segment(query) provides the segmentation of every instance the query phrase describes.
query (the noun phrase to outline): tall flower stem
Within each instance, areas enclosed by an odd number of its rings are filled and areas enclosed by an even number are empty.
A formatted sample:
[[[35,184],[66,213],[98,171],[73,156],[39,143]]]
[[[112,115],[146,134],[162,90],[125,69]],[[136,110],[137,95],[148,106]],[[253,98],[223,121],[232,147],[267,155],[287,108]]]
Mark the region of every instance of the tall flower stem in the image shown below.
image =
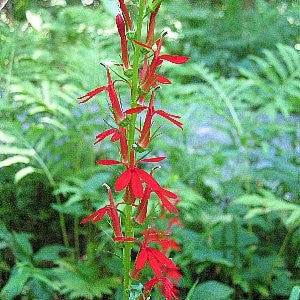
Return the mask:
[[[130,278],[131,258],[132,243],[125,243],[123,253],[124,279],[124,295],[123,299],[128,300],[130,296],[131,276]],[[138,98],[139,72],[140,49],[136,46],[134,50],[133,67],[133,72],[131,86],[131,108],[137,107],[136,106]],[[131,219],[132,217],[132,208],[131,204],[126,204],[125,209],[125,235],[128,237],[133,237],[134,235]],[[134,143],[134,137],[135,127],[137,115],[134,113],[131,117],[129,126],[128,131],[128,156],[131,160],[130,152]],[[144,8],[144,0],[140,0],[139,3],[137,24],[136,27],[136,34],[135,39],[140,42],[142,28]]]

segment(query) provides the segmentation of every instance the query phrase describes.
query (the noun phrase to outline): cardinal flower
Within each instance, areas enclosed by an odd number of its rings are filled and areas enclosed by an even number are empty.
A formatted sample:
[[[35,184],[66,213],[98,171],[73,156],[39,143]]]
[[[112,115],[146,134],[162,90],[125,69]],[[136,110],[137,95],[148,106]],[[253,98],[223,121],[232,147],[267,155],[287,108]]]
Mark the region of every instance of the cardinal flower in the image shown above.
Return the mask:
[[[99,209],[95,212],[81,221],[80,223],[83,224],[88,222],[91,221],[95,223],[101,220],[104,216],[106,213],[111,218],[112,222],[112,226],[116,237],[123,237],[122,233],[120,221],[117,211],[117,207],[114,203],[112,192],[109,186],[105,184],[106,188],[107,188],[110,204],[105,206],[104,207]]]
[[[146,41],[146,44],[151,47],[153,47],[152,46],[154,42],[154,30],[155,28],[156,16],[160,7],[160,5],[158,5],[155,10],[151,13],[150,18],[148,29]]]
[[[178,300],[180,299],[176,296],[179,292],[170,279],[166,277],[154,277],[154,278],[150,280],[144,284],[144,293],[147,297],[151,291],[154,287],[155,285],[160,284],[161,284],[161,294],[166,297],[166,300],[171,300],[176,299],[174,300]]]
[[[154,189],[157,190],[161,189],[159,183],[149,174],[145,171],[137,167],[138,162],[149,162],[151,163],[156,162],[160,162],[167,157],[157,157],[153,158],[143,159],[136,163],[134,163],[134,152],[132,149],[131,154],[130,165],[123,162],[115,160],[97,160],[97,163],[103,165],[111,165],[122,164],[127,168],[118,178],[115,183],[115,191],[119,191],[123,190],[128,187],[132,192],[135,198],[141,198],[143,195],[143,182],[150,186]]]
[[[142,130],[141,131],[140,137],[137,143],[137,145],[143,149],[146,149],[151,139],[150,130],[152,123],[152,119],[155,114],[157,114],[163,117],[171,122],[183,130],[183,125],[180,121],[179,123],[180,116],[170,114],[162,110],[156,110],[154,107],[154,96],[155,94],[153,90],[148,108],[147,106],[141,106],[127,110],[126,109],[125,114],[129,114],[138,113],[144,110],[148,109],[147,112]]]
[[[148,185],[145,190],[140,202],[135,219],[138,223],[142,224],[145,221],[147,213],[148,203],[152,192],[156,193],[156,194],[160,199],[163,207],[164,207],[171,213],[178,213],[178,211],[176,207],[168,200],[168,197],[172,199],[177,199],[178,197],[177,195],[167,190],[162,188],[156,189],[150,188],[152,187]]]
[[[152,47],[146,44],[137,41],[133,41],[141,47],[154,52],[154,53],[151,64],[149,66],[141,84],[141,88],[147,93],[150,87],[155,87],[157,82],[164,83],[171,83],[168,79],[160,75],[156,74],[157,69],[163,62],[165,60],[175,64],[182,64],[189,60],[189,57],[169,54],[160,55],[161,50],[163,41],[163,36],[157,40],[155,44],[156,44],[156,50],[153,50]]]
[[[120,10],[121,8],[122,13],[126,23],[127,29],[132,30],[133,28],[131,19],[126,5],[125,4],[124,0],[119,0]]]
[[[121,108],[120,101],[118,97],[114,87],[114,83],[112,80],[108,67],[106,67],[108,83],[108,85],[99,87],[92,91],[78,98],[79,99],[83,99],[80,103],[85,103],[91,99],[95,96],[104,91],[107,91],[108,93],[112,108],[112,110],[116,123],[119,124],[126,119],[126,117]]]
[[[109,129],[101,133],[96,136],[96,140],[94,143],[95,145],[100,142],[107,137],[111,135],[112,135],[111,140],[113,142],[120,141],[120,151],[124,162],[127,163],[128,159],[128,148],[126,136],[126,128],[120,127],[118,129],[114,128]]]
[[[127,41],[125,29],[125,23],[123,18],[121,14],[118,14],[116,17],[116,22],[117,26],[121,41],[122,57],[123,62],[125,70],[126,69],[130,68],[129,67],[128,51],[127,46]]]
[[[146,234],[143,243],[137,239],[133,238],[119,237],[113,239],[120,242],[132,242],[134,241],[140,243],[140,250],[136,258],[136,261],[134,269],[132,272],[132,278],[138,278],[142,269],[148,264],[157,277],[161,276],[166,269],[170,269],[179,270],[179,267],[169,258],[162,253],[157,249],[149,246],[150,243],[153,242],[153,239],[148,239]]]
[[[166,230],[159,230],[156,228],[151,228],[143,231],[142,234],[147,237],[147,241],[152,241],[158,243],[161,249],[161,252],[165,255],[167,254],[170,249],[177,250],[175,251],[180,251],[181,249],[176,240],[172,239],[170,236],[169,225]]]

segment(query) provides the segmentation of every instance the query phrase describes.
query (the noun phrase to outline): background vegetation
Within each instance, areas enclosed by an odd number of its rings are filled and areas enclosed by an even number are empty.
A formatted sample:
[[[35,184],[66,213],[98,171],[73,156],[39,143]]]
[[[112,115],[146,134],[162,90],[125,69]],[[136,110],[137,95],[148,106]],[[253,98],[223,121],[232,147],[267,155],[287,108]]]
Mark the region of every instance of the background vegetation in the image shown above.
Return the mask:
[[[201,1],[195,0],[185,1],[164,0],[160,22],[160,28],[169,32],[165,47],[168,52],[189,55],[192,59],[188,66],[176,68],[165,67],[164,72],[173,80],[173,86],[164,87],[160,102],[182,116],[186,127],[183,134],[168,124],[156,123],[167,128],[170,138],[159,137],[152,154],[164,153],[169,155],[168,160],[157,174],[161,182],[173,186],[182,198],[180,208],[184,228],[176,228],[175,234],[183,249],[173,259],[181,266],[184,276],[180,283],[181,299],[287,299],[295,286],[290,299],[299,299],[300,239],[300,187],[299,183],[300,137],[299,115],[300,111],[300,5],[298,1],[229,0]],[[106,202],[105,190],[101,187],[104,182],[109,184],[117,175],[115,170],[95,166],[96,158],[105,157],[113,150],[105,143],[93,148],[94,137],[110,119],[103,96],[84,107],[77,104],[76,98],[97,86],[106,79],[99,62],[118,59],[119,42],[111,12],[113,1],[42,1],[20,0],[9,2],[1,13],[0,32],[0,275],[0,299],[121,299],[120,285],[122,273],[122,265],[117,253],[121,251],[112,241],[108,224],[79,226],[79,220]],[[142,285],[135,284],[137,295]],[[160,299],[160,295],[154,295],[152,299]]]

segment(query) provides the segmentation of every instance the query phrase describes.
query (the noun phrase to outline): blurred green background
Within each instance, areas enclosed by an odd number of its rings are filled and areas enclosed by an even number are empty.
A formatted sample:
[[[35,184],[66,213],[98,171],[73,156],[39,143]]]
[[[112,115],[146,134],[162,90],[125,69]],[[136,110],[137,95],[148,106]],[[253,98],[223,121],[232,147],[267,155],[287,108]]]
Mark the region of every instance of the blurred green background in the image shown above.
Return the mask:
[[[173,81],[173,86],[164,86],[158,94],[159,104],[170,112],[182,115],[185,128],[184,133],[158,119],[155,126],[161,125],[163,135],[156,139],[152,154],[166,154],[169,158],[155,175],[164,186],[170,186],[183,198],[179,206],[184,227],[175,229],[174,234],[182,247],[182,251],[171,254],[182,269],[184,277],[180,282],[180,299],[206,300],[231,299],[288,299],[299,300],[300,238],[300,187],[299,182],[300,142],[300,5],[298,1],[231,0],[199,1],[164,0],[158,19],[158,29],[168,31],[165,46],[165,52],[191,56],[190,62],[183,66],[164,65],[162,72]],[[107,201],[103,183],[112,185],[118,174],[117,168],[109,168],[94,165],[97,158],[116,157],[109,142],[93,147],[95,134],[105,129],[110,120],[105,97],[101,96],[84,106],[77,105],[76,98],[105,82],[105,73],[98,63],[110,60],[119,60],[119,40],[111,13],[113,1],[39,0],[10,0],[1,12],[0,31],[0,299],[122,299],[121,281],[122,277],[121,249],[111,239],[112,233],[108,221],[80,226],[79,221]],[[142,286],[135,281],[133,295],[138,295]],[[167,218],[156,225],[164,227]],[[152,299],[161,299],[157,292]],[[129,5],[135,9],[133,0]]]

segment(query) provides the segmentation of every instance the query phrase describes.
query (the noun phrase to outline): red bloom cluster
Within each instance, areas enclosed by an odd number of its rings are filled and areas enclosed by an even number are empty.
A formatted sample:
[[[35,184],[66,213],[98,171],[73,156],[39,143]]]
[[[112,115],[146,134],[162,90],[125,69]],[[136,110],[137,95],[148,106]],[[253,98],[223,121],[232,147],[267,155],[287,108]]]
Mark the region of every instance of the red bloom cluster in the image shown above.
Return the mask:
[[[145,158],[138,158],[140,152],[147,150],[152,140],[151,130],[156,115],[161,116],[183,130],[183,124],[179,121],[181,117],[154,107],[156,89],[162,84],[172,84],[169,79],[159,74],[159,67],[166,61],[176,64],[183,64],[189,59],[188,57],[168,54],[161,54],[164,35],[160,36],[155,42],[155,29],[156,17],[159,10],[161,1],[153,0],[153,6],[150,10],[150,17],[146,39],[144,43],[139,40],[128,40],[133,33],[135,25],[131,18],[124,0],[119,0],[121,13],[116,16],[116,24],[120,38],[122,63],[115,65],[123,67],[123,71],[128,80],[120,79],[113,81],[109,67],[105,66],[107,78],[107,85],[101,86],[80,97],[81,103],[85,103],[104,91],[108,93],[109,102],[115,125],[97,135],[94,145],[100,143],[109,137],[111,142],[117,144],[121,156],[117,159],[99,159],[96,163],[105,166],[120,165],[123,169],[115,182],[114,187],[116,192],[124,191],[124,201],[115,205],[111,189],[106,185],[108,191],[109,203],[81,221],[82,224],[91,221],[95,223],[101,220],[107,214],[110,219],[115,236],[115,241],[127,243],[136,241],[141,247],[136,259],[135,265],[131,273],[132,278],[139,279],[143,269],[148,265],[152,270],[155,276],[144,284],[144,294],[148,296],[155,285],[161,286],[161,291],[167,300],[178,299],[178,291],[176,286],[182,275],[179,271],[179,267],[167,256],[170,249],[181,250],[175,239],[170,238],[170,231],[173,224],[182,225],[178,218],[172,218],[166,230],[161,231],[153,227],[142,232],[143,240],[123,235],[120,216],[117,207],[121,204],[131,205],[136,211],[133,220],[140,224],[144,224],[147,217],[152,194],[156,195],[160,201],[162,213],[179,214],[176,204],[181,200],[176,194],[161,186],[153,175],[156,166],[149,171],[144,170],[140,165],[144,163],[158,163],[164,160],[165,156]],[[139,51],[144,55],[142,63],[135,70],[138,75],[137,98],[130,101],[132,106],[124,110],[119,96],[116,91],[115,82],[123,82],[127,84],[132,94],[134,82],[132,72],[133,68],[129,51],[131,45],[135,53]],[[132,122],[138,114],[145,115],[141,128],[137,128]],[[130,136],[130,132],[134,132],[134,142]]]

